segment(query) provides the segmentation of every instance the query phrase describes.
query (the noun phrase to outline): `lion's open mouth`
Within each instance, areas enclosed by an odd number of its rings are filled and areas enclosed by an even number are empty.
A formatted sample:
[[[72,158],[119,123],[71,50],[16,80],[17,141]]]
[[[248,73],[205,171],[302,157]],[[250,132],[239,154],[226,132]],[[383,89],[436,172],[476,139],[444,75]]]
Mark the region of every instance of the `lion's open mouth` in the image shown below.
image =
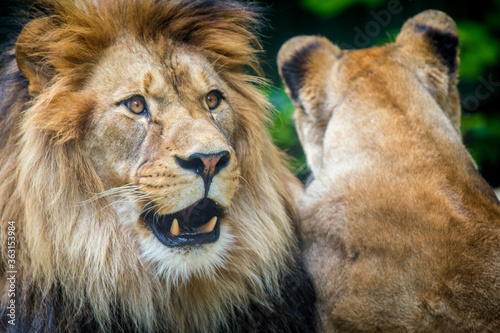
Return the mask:
[[[160,215],[153,211],[149,211],[142,214],[142,218],[150,227],[155,236],[165,245],[171,247],[210,243],[218,240],[220,232],[220,219],[222,215],[222,210],[219,205],[212,200],[205,198],[186,208],[173,214],[165,215]]]

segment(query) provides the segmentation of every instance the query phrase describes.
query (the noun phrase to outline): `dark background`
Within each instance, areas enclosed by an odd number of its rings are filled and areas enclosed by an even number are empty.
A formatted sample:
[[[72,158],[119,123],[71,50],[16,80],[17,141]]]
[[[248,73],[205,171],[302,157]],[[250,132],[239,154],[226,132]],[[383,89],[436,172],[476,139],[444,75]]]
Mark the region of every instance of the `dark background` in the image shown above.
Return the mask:
[[[460,89],[463,110],[462,131],[465,144],[477,163],[481,173],[492,186],[500,187],[500,111],[498,107],[500,100],[500,0],[484,1],[459,0],[455,1],[430,0],[265,0],[260,3],[267,8],[266,14],[267,24],[262,34],[265,53],[262,57],[264,70],[271,83],[271,87],[263,88],[276,109],[270,126],[270,130],[277,144],[295,158],[292,164],[292,169],[299,177],[304,178],[308,171],[292,121],[293,109],[287,96],[283,91],[276,69],[276,55],[281,45],[290,38],[303,34],[315,34],[325,36],[343,48],[359,48],[386,43],[394,40],[405,20],[427,9],[438,9],[446,12],[457,22],[460,38]],[[0,42],[4,42],[15,35],[20,28],[11,15],[18,10],[15,1],[0,0]]]

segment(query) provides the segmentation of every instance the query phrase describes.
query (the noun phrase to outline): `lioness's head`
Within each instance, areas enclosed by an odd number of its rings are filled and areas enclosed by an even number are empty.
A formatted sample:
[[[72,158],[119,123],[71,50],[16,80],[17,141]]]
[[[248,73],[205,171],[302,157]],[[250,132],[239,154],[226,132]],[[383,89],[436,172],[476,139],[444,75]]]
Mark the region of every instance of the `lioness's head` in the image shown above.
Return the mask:
[[[358,50],[342,50],[325,38],[316,36],[301,36],[293,38],[283,45],[278,55],[278,66],[287,90],[296,108],[295,116],[298,133],[305,150],[309,165],[315,175],[322,167],[332,167],[342,164],[343,160],[333,160],[331,156],[342,156],[344,148],[352,152],[361,151],[380,146],[373,140],[383,134],[397,138],[400,133],[389,133],[388,129],[397,121],[429,121],[437,127],[451,131],[452,137],[460,139],[460,108],[457,87],[458,53],[458,36],[456,26],[452,19],[442,12],[429,10],[409,19],[404,25],[395,42],[381,46]],[[398,112],[400,117],[393,117],[394,112]],[[363,166],[363,157],[358,162]],[[328,141],[323,139],[330,134]],[[382,121],[392,125],[385,126]]]

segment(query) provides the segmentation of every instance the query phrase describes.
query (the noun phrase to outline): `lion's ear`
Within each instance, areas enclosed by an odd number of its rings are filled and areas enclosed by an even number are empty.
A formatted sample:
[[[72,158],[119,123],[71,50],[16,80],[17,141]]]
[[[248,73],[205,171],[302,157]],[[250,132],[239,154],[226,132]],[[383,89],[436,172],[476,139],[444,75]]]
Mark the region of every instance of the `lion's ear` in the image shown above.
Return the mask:
[[[327,66],[331,65],[341,54],[341,50],[324,37],[314,36],[297,36],[287,41],[281,48],[278,54],[278,66],[279,72],[289,94],[294,102],[299,101],[299,92],[301,88],[305,86],[308,77],[308,73],[318,74],[319,73],[328,73]]]
[[[459,60],[458,56],[459,48],[459,41],[457,28],[455,22],[446,14],[440,11],[434,10],[427,10],[406,21],[401,31],[396,40],[397,44],[408,46],[417,51],[430,53],[437,57],[448,70],[448,75],[456,74],[458,67]]]
[[[22,31],[17,40],[15,48],[16,61],[19,69],[24,77],[29,81],[29,92],[31,96],[37,95],[50,80],[54,74],[54,70],[45,60],[45,50],[47,46],[46,40],[47,36],[54,27],[53,22],[48,18],[42,18],[31,21]]]

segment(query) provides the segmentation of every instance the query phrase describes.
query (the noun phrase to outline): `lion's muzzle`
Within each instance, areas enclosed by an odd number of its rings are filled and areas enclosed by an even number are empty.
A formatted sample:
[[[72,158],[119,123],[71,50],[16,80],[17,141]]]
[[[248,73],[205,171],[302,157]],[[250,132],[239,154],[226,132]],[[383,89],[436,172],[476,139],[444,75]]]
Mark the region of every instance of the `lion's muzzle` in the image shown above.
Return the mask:
[[[190,155],[188,159],[186,160],[176,156],[176,161],[179,166],[184,169],[195,173],[203,179],[205,188],[205,196],[208,196],[210,185],[214,176],[216,175],[224,168],[229,164],[230,155],[228,151],[225,150],[218,153],[206,154],[201,153],[197,153]]]

